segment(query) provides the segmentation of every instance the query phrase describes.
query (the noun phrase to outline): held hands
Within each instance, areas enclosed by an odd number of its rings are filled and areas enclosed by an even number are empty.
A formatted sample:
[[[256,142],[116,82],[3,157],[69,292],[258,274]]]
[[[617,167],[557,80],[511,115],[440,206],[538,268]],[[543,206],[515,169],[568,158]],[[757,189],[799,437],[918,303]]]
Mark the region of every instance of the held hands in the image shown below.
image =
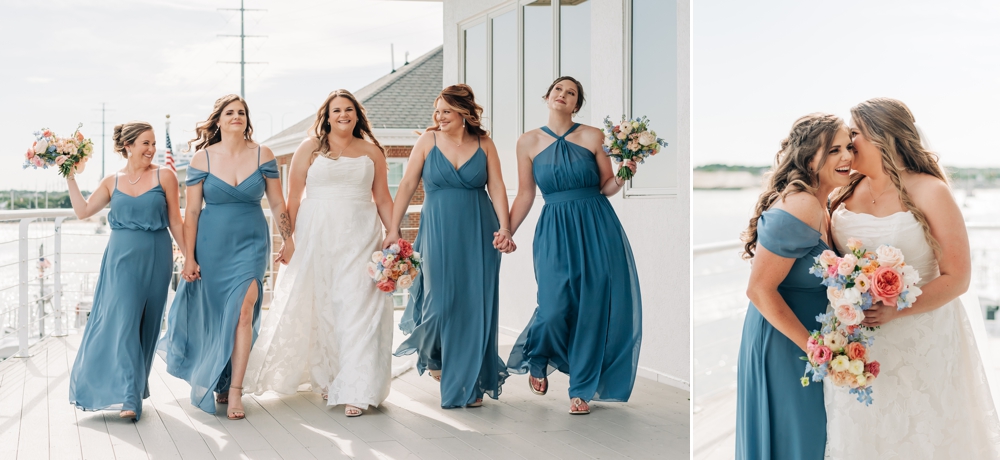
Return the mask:
[[[184,268],[182,272],[182,277],[185,281],[192,282],[196,280],[200,279],[200,266],[191,258],[187,258],[184,264]]]
[[[494,233],[494,237],[493,246],[502,253],[507,254],[514,252],[516,249],[516,245],[514,242],[508,229],[501,228],[500,230]]]
[[[864,318],[861,325],[867,327],[878,327],[903,316],[903,311],[898,311],[896,307],[886,305],[881,302],[876,302],[869,309],[864,311]]]
[[[382,245],[382,249],[387,249],[393,244],[397,243],[400,238],[401,238],[398,230],[394,230],[386,233],[386,236],[384,240]]]
[[[293,238],[289,238],[283,241],[282,245],[275,259],[275,263],[279,263],[287,265],[291,259],[295,249],[294,241]]]

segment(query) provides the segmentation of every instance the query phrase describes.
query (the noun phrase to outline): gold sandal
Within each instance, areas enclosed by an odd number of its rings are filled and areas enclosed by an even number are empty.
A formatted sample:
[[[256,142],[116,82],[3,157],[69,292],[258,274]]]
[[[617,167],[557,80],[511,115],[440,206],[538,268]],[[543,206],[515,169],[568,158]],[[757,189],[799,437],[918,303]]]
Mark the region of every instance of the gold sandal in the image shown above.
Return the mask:
[[[227,408],[227,418],[230,420],[240,420],[245,418],[245,410],[231,409]],[[230,386],[230,392],[232,389],[236,389],[240,391],[240,395],[242,396],[243,387]]]

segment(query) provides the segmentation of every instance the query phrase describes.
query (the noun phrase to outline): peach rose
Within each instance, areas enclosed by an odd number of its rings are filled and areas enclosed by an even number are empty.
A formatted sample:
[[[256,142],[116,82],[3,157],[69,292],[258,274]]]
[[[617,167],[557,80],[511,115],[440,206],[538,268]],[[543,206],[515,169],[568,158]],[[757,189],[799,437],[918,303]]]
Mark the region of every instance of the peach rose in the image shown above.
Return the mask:
[[[868,351],[864,345],[858,342],[852,342],[845,347],[845,353],[851,361],[858,360],[865,361],[868,357]]]
[[[402,289],[406,289],[412,286],[413,280],[411,276],[407,275],[403,275],[398,278],[397,283],[397,287]]]
[[[891,266],[883,265],[878,268],[873,275],[870,290],[874,302],[882,301],[885,305],[895,306],[899,295],[904,287],[902,277]]]
[[[847,326],[860,324],[864,318],[864,313],[859,309],[852,305],[846,304],[841,304],[836,306],[834,311],[837,318],[841,323]]]
[[[413,247],[411,243],[404,239],[400,239],[398,242],[400,249],[399,253],[400,257],[404,258],[408,257],[413,254]]]
[[[824,250],[820,256],[820,262],[824,267],[828,267],[837,263],[837,255],[831,250]]]
[[[382,261],[382,252],[380,251],[375,251],[377,252],[373,252],[371,258],[372,262],[378,263],[378,262]]]
[[[877,259],[880,266],[884,266],[895,267],[901,265],[904,261],[904,257],[901,251],[897,248],[890,246],[883,245],[876,248]]]
[[[870,361],[865,367],[865,372],[873,375],[873,378],[877,378],[880,372],[880,363],[877,361]]]
[[[855,380],[854,376],[848,372],[844,371],[835,371],[828,374],[833,384],[837,386],[850,386],[851,382]]]
[[[375,278],[377,273],[377,267],[374,262],[369,262],[366,267],[368,276],[372,278]]]
[[[838,274],[845,276],[850,275],[854,270],[857,265],[858,259],[852,254],[848,254],[841,258],[838,264]]]
[[[386,278],[376,284],[378,289],[384,292],[393,292],[396,287],[395,283],[392,279]]]
[[[834,331],[830,333],[823,336],[824,344],[833,350],[840,350],[847,344],[847,340],[845,336],[839,331]]]
[[[837,301],[843,298],[843,290],[833,286],[829,286],[827,290],[827,296],[831,303],[839,303],[835,301]]]
[[[849,238],[847,242],[847,247],[852,251],[856,251],[861,248],[862,248],[863,244],[859,239],[855,238]]]

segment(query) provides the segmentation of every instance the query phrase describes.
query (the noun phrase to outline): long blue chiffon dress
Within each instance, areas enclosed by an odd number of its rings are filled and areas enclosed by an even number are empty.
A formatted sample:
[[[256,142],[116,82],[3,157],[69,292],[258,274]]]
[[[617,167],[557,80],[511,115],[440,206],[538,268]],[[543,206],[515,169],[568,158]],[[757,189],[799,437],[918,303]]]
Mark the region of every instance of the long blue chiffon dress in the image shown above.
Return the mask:
[[[258,148],[258,170],[235,187],[210,173],[210,155],[206,148],[207,172],[188,166],[186,184],[190,186],[202,183],[205,206],[199,218],[195,249],[195,256],[201,270],[201,279],[191,282],[182,280],[168,315],[167,330],[158,351],[166,362],[169,373],[191,384],[191,403],[209,413],[215,414],[215,403],[212,392],[227,393],[231,382],[231,358],[241,306],[251,283],[257,283],[258,298],[253,310],[253,341],[258,336],[263,279],[270,253],[270,234],[261,204],[266,186],[265,178],[279,178],[275,159],[260,165]]]
[[[533,242],[534,269],[537,286],[537,309],[516,342],[508,359],[508,367],[511,372],[542,378],[557,369],[569,375],[569,397],[590,401],[628,401],[634,384],[641,341],[641,296],[632,252],[626,235],[609,201],[601,192],[599,170],[594,152],[564,139],[580,125],[576,123],[560,137],[545,126],[540,129],[557,139],[534,158],[532,166],[533,177],[541,191],[545,203],[538,220]]]
[[[822,383],[815,383],[803,388],[800,382],[805,366],[800,358],[806,355],[798,346],[773,327],[751,302],[746,314],[738,360],[737,397],[736,458],[744,460],[766,459],[779,460],[823,459],[826,441],[826,418]],[[757,225],[758,245],[781,257],[796,259],[789,273],[778,287],[778,292],[808,330],[820,329],[815,317],[827,310],[826,288],[820,284],[820,279],[809,273],[815,257],[828,248],[820,233],[784,210],[772,209],[761,214]]]
[[[485,186],[488,178],[486,153],[481,147],[457,170],[435,144],[425,160],[422,173],[425,194],[418,233],[414,243],[415,250],[421,253],[423,264],[410,290],[410,298],[399,328],[410,336],[396,349],[395,356],[417,353],[417,370],[422,374],[425,369],[441,370],[441,406],[445,408],[462,407],[473,403],[485,394],[497,399],[508,374],[497,350],[500,252],[491,245],[499,223]]]
[[[172,248],[165,192],[159,183],[159,170],[157,170],[157,185],[143,194],[133,197],[117,189],[117,176],[111,197],[108,221],[112,231],[102,260],[92,308],[70,376],[69,398],[71,403],[84,410],[132,410],[141,418],[142,400],[149,397],[148,378],[163,315],[172,268]]]

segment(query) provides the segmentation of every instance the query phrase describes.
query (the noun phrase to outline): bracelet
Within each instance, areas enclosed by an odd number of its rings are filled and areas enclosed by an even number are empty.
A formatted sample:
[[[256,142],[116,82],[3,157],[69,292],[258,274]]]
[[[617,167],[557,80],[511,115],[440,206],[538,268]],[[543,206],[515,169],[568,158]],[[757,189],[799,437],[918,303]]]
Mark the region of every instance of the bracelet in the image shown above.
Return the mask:
[[[75,175],[70,175],[66,176],[66,178],[68,181],[75,181]]]
[[[624,180],[620,183],[618,182],[618,178],[616,175],[614,178],[614,182],[619,186],[623,186],[624,184]]]

